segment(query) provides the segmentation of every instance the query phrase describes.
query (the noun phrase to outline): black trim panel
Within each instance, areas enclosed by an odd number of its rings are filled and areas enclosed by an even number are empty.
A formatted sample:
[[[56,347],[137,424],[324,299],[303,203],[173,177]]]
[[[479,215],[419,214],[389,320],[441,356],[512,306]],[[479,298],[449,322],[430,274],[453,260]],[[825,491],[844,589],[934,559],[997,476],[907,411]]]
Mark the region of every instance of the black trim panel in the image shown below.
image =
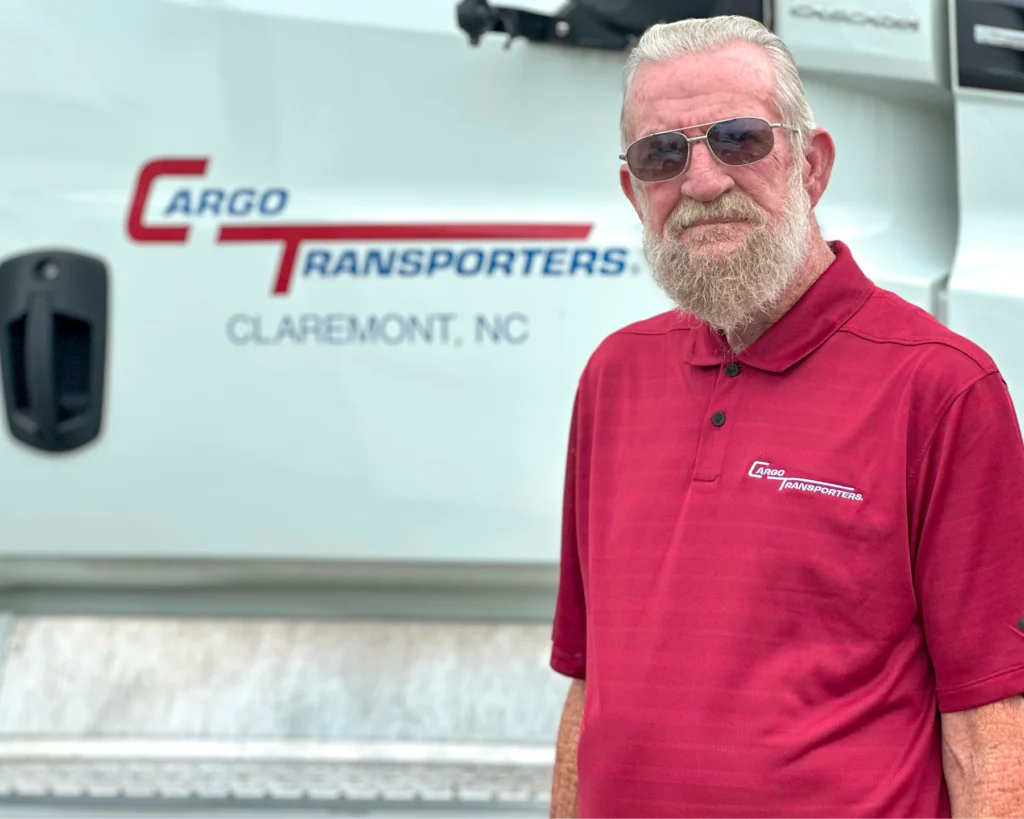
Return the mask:
[[[629,50],[646,29],[659,22],[727,15],[739,15],[753,18],[770,28],[772,24],[772,0],[649,0],[568,0],[553,16],[517,8],[493,5],[487,0],[463,0],[456,6],[456,19],[459,26],[469,37],[470,45],[478,45],[482,37],[490,33],[505,34],[508,43],[520,36],[531,42],[613,50]]]
[[[957,44],[959,71],[959,84],[964,87],[1024,93],[1024,0],[1003,0],[996,2],[989,0],[957,0]]]

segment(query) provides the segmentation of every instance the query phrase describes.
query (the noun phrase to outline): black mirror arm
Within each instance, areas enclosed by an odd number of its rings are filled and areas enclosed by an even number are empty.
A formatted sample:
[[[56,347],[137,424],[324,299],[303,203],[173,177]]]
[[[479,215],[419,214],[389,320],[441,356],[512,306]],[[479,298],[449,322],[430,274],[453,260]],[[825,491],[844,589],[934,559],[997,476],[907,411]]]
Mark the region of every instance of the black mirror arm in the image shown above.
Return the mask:
[[[564,9],[562,14],[554,17],[515,8],[492,6],[485,0],[462,0],[457,7],[457,19],[460,28],[468,34],[471,45],[478,45],[482,36],[488,33],[503,33],[507,35],[505,47],[509,48],[514,38],[521,37],[533,43],[544,43],[614,50],[627,49],[633,40],[628,34],[611,29],[585,8],[572,2]]]

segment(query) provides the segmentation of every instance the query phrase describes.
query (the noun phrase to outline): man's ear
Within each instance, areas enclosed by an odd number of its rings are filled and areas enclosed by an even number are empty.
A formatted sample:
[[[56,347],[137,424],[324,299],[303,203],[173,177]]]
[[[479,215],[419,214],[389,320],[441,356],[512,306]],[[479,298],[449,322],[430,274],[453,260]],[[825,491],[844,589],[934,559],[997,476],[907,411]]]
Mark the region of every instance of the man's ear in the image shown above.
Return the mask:
[[[811,134],[810,144],[804,156],[805,168],[805,188],[808,194],[812,208],[816,206],[826,190],[829,181],[835,158],[835,145],[831,136],[824,128],[816,128]]]
[[[643,221],[643,212],[639,198],[634,186],[634,180],[628,169],[627,165],[623,164],[620,168],[620,185],[625,195],[632,205],[639,218]]]

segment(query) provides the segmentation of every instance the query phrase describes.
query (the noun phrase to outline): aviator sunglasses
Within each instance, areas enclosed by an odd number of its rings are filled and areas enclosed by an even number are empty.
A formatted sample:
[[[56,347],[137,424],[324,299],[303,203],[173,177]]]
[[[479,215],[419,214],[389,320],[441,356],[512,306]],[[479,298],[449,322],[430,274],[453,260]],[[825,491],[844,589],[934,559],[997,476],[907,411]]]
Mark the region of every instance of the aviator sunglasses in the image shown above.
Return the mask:
[[[633,142],[619,159],[626,162],[632,175],[642,182],[664,181],[678,176],[687,170],[692,153],[691,144],[705,140],[712,155],[720,162],[729,166],[742,166],[752,164],[764,159],[771,153],[775,143],[774,128],[797,129],[781,123],[772,124],[758,117],[743,117],[696,125],[688,128],[707,128],[703,135],[688,138],[681,130],[666,131],[645,136]]]

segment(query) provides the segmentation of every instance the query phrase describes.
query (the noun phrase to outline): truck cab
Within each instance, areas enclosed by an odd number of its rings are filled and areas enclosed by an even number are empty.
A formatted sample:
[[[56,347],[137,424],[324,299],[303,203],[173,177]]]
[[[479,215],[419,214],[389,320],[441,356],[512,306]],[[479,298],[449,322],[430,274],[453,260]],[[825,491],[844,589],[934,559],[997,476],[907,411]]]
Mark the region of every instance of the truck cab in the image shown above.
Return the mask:
[[[1013,0],[898,0],[881,11],[866,0],[712,0],[690,3],[599,0],[506,7],[477,0],[229,0],[101,0],[8,0],[0,31],[0,366],[6,420],[0,438],[0,650],[0,795],[39,800],[174,799],[365,810],[420,803],[542,813],[565,683],[546,667],[558,564],[564,454],[576,381],[590,353],[609,332],[671,307],[647,272],[638,220],[618,187],[621,70],[630,44],[651,23],[684,15],[747,14],[770,25],[794,51],[816,119],[837,141],[836,167],[817,214],[826,237],[846,241],[869,277],[988,349],[1017,396],[1024,387],[1019,337],[1022,255],[1014,240],[1023,170],[1013,139],[1024,120],[1024,13]]]

